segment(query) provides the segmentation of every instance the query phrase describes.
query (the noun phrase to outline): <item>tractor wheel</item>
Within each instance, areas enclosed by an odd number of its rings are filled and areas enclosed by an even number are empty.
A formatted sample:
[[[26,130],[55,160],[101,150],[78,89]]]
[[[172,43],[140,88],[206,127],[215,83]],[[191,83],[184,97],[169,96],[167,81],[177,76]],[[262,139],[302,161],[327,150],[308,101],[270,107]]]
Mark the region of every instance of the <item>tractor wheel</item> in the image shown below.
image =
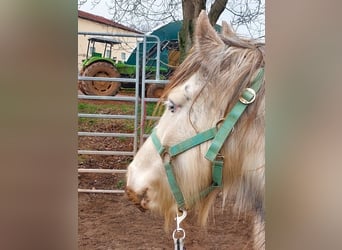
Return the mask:
[[[78,89],[84,94],[86,94],[86,91],[84,87],[84,84],[81,83],[84,81],[78,80]],[[81,69],[79,73],[80,76],[85,76],[83,75],[84,73],[84,69]]]
[[[164,89],[165,85],[161,84],[150,84],[148,87],[146,95],[149,98],[159,98],[161,97],[163,92],[164,92]]]
[[[113,96],[117,94],[121,86],[121,82],[113,82],[93,80],[94,81],[82,81],[79,85],[80,90],[87,95],[109,96]],[[93,77],[120,77],[120,74],[116,68],[112,64],[105,62],[95,62],[85,68],[82,76]]]

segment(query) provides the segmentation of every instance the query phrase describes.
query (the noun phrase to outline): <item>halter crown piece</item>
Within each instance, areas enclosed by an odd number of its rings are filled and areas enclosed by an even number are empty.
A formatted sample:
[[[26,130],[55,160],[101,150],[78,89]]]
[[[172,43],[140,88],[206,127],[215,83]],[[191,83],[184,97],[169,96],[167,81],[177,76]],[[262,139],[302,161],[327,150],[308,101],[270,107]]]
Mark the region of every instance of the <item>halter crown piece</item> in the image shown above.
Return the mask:
[[[154,129],[151,135],[152,141],[157,151],[163,159],[165,155],[169,155],[169,158],[165,161],[164,166],[170,187],[176,201],[179,209],[185,209],[185,200],[174,175],[171,163],[171,159],[179,154],[199,145],[207,141],[212,140],[211,144],[205,156],[206,159],[212,162],[212,185],[201,191],[198,197],[193,198],[193,201],[205,197],[214,189],[222,186],[222,180],[223,158],[219,153],[224,143],[228,137],[234,126],[249,104],[253,103],[256,98],[256,94],[259,90],[263,81],[264,72],[264,68],[261,68],[256,77],[249,88],[247,88],[242,92],[238,102],[234,106],[223,122],[219,130],[215,127],[199,133],[192,137],[170,147],[163,146],[158,138]]]

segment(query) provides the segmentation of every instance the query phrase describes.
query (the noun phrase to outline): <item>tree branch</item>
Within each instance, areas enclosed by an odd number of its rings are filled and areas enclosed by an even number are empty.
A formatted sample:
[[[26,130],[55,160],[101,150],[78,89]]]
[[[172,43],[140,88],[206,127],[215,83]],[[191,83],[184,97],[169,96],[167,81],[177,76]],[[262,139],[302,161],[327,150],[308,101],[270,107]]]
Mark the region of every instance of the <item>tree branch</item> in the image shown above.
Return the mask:
[[[228,0],[217,0],[211,5],[210,10],[208,15],[211,25],[213,26],[215,25],[218,19],[224,10],[225,10]]]

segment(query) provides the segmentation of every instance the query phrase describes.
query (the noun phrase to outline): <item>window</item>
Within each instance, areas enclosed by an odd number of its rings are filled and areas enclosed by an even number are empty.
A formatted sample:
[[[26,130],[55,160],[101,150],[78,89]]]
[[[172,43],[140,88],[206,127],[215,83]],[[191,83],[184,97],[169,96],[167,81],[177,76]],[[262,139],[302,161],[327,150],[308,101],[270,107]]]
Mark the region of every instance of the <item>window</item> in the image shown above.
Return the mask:
[[[89,48],[89,51],[91,57],[95,51],[95,47],[93,46]]]
[[[109,49],[107,49],[105,53],[105,57],[108,58],[112,57],[111,56],[111,50]]]
[[[126,55],[123,51],[121,54],[121,59],[122,61],[126,61]]]

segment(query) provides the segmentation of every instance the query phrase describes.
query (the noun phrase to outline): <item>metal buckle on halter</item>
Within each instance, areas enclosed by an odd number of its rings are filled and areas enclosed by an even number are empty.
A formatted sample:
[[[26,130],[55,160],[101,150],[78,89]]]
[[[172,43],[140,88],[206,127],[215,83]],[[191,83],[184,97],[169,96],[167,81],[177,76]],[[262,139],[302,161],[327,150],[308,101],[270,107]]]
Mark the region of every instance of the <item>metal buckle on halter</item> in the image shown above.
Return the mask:
[[[224,156],[219,152],[216,157],[215,160],[218,161],[224,161]]]
[[[240,97],[239,98],[240,102],[244,104],[249,104],[253,102],[254,102],[254,101],[256,97],[256,93],[254,89],[250,88],[246,88],[242,93]]]

